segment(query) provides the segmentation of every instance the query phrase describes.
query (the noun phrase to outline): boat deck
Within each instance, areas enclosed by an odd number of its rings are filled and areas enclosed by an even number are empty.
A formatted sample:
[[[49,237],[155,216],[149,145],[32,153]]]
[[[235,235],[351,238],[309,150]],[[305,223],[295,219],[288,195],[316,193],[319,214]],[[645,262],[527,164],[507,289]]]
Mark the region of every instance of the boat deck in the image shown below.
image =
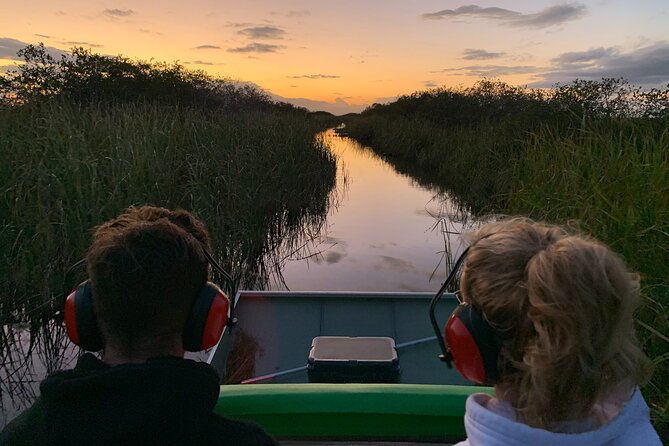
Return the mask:
[[[234,385],[222,385],[216,412],[229,417],[254,421],[285,445],[312,445],[323,446],[358,445],[363,446],[444,445],[456,443],[465,437],[463,418],[466,398],[474,392],[492,392],[489,388],[475,387],[463,380],[455,370],[447,368],[438,358],[440,351],[429,321],[428,312],[431,293],[330,292],[286,292],[242,291],[238,295],[236,316],[239,322],[224,346],[220,346],[212,352],[209,361],[231,383],[242,383]],[[308,359],[312,340],[318,336],[390,337],[395,341],[400,370],[400,384],[364,383],[310,383],[308,377]],[[445,322],[458,301],[451,295],[446,295],[437,307],[438,319]]]

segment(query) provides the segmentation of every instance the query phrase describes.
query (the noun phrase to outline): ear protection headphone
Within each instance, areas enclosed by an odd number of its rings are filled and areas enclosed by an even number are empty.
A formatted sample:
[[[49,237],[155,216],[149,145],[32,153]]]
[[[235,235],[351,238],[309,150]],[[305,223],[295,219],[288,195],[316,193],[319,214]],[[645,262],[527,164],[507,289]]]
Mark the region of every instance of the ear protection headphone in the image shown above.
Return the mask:
[[[211,282],[206,282],[200,290],[192,305],[184,327],[182,338],[184,350],[193,352],[211,348],[217,344],[226,325],[231,329],[235,322],[234,313],[234,302],[231,307],[228,297],[220,288]],[[90,280],[86,280],[67,296],[64,309],[64,316],[67,334],[71,341],[88,351],[98,351],[103,349],[104,345],[93,309],[92,286]],[[211,265],[222,275],[231,291],[236,295],[234,281],[205,250],[205,256]]]
[[[454,279],[464,260],[469,250],[468,247],[458,259],[445,282],[433,298],[430,305],[430,319],[442,352],[438,357],[451,369],[454,362],[456,368],[465,379],[481,384],[489,385],[494,384],[498,376],[497,360],[501,346],[501,338],[485,319],[480,309],[471,303],[460,302],[451,315],[445,327],[443,336],[436,320],[435,313],[436,304]],[[459,293],[455,292],[455,296],[459,299]]]

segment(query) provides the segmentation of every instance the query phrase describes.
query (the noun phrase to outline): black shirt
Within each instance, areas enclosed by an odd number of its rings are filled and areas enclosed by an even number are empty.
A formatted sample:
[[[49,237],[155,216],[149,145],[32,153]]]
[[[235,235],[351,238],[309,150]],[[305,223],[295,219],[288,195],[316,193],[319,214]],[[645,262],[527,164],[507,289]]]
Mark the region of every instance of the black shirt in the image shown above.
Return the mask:
[[[34,405],[10,423],[0,434],[0,445],[190,445],[276,445],[278,444],[255,424],[228,419],[212,412],[219,396],[219,383],[217,374],[209,365],[175,357],[152,359],[140,364],[126,364],[110,367],[91,354],[84,354],[74,369],[53,373],[40,384],[41,395]]]

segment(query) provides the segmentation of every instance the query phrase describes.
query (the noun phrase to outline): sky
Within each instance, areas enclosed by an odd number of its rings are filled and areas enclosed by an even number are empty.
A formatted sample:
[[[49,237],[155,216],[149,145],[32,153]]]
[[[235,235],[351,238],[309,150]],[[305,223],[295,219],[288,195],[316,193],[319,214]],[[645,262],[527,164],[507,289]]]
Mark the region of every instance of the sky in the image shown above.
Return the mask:
[[[430,88],[469,86],[484,77],[532,87],[546,87],[580,78],[624,77],[633,84],[646,87],[669,85],[669,0],[598,0],[567,2],[536,0],[455,1],[451,0],[343,0],[336,2],[293,0],[272,1],[186,0],[58,0],[0,0],[0,70],[11,70],[18,62],[15,52],[27,44],[42,42],[55,53],[80,45],[101,54],[126,56],[131,58],[182,63],[189,68],[203,70],[212,75],[255,84],[278,100],[283,100],[315,110],[325,110],[338,114],[360,111],[374,102],[389,102],[401,95]]]

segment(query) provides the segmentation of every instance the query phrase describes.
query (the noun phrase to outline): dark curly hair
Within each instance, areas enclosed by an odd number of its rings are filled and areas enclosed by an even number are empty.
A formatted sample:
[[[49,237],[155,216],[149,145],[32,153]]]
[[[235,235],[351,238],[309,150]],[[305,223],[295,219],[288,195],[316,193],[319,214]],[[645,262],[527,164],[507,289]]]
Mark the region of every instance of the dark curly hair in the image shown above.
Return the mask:
[[[92,244],[86,257],[88,273],[92,283],[94,308],[106,346],[113,343],[115,348],[123,352],[133,352],[145,346],[175,339],[180,336],[194,298],[207,279],[208,265],[204,252],[209,246],[209,236],[205,227],[193,214],[182,210],[172,211],[168,209],[150,206],[128,208],[116,218],[102,224],[95,229]]]

